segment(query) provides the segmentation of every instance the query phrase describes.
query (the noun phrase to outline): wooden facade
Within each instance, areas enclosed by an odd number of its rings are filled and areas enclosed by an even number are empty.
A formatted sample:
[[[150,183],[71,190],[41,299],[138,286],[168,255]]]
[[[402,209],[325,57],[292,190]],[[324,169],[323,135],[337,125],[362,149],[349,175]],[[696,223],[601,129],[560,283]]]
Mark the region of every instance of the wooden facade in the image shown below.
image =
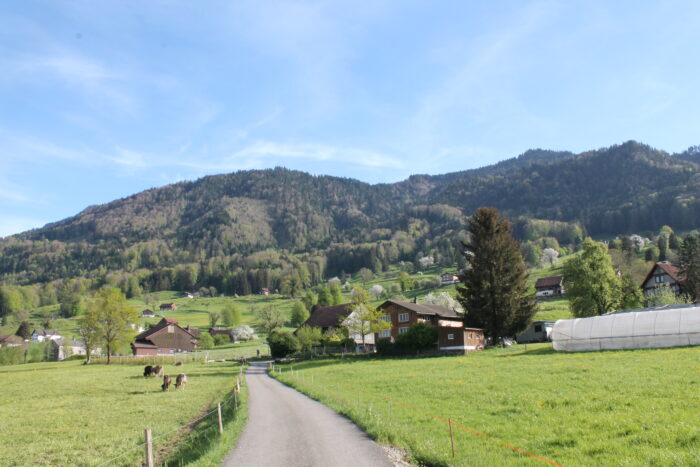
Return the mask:
[[[679,268],[668,262],[665,261],[661,262],[657,262],[646,277],[642,285],[643,292],[645,296],[650,296],[656,294],[662,287],[668,287],[677,295],[683,294],[683,279],[680,275]]]
[[[176,320],[167,318],[163,318],[159,323],[137,336],[132,346],[134,355],[151,355],[170,354],[193,351],[196,347],[196,341],[195,337],[183,328],[179,326]]]

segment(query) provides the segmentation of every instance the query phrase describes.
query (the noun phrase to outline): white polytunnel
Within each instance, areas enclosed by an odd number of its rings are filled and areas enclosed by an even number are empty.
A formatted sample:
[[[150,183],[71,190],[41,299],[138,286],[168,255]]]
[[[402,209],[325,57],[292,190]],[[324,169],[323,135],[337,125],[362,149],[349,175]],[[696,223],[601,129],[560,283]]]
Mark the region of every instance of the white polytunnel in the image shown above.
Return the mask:
[[[674,347],[700,345],[700,304],[676,305],[618,312],[600,316],[585,318],[559,320],[555,323],[551,335],[554,349],[558,351],[592,351],[614,349],[628,349]]]

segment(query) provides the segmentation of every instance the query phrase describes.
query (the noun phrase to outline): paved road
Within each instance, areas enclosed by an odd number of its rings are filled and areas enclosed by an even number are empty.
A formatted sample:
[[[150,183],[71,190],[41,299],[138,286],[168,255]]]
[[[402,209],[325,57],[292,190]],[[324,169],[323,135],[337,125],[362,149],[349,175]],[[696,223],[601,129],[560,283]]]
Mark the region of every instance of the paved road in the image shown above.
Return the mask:
[[[266,372],[267,363],[254,362],[250,367],[246,375],[249,391],[249,419],[236,447],[228,454],[223,465],[228,467],[251,466],[257,467],[266,466],[377,466],[388,467],[393,466],[381,448],[353,423],[321,404],[269,377]]]

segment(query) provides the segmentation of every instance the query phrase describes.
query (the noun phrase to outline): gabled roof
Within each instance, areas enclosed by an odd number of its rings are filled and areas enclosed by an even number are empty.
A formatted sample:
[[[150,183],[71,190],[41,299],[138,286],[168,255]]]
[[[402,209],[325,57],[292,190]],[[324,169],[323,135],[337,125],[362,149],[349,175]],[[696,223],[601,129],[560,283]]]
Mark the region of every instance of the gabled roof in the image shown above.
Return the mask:
[[[177,320],[170,318],[163,318],[160,322],[135,337],[135,341],[147,341],[150,336],[164,328],[170,325],[174,325],[181,329],[185,332],[194,338],[196,337],[185,329],[179,326]]]
[[[642,283],[642,288],[652,276],[657,267],[661,269],[674,280],[680,283],[684,282],[684,278],[681,276],[680,271],[678,267],[666,261],[656,262],[655,264],[647,275]]]
[[[2,335],[4,336],[0,336],[0,345],[7,344],[20,344],[24,343],[24,341],[20,336],[12,335]]]
[[[58,331],[54,330],[39,329],[35,329],[32,334],[35,334],[43,336],[57,336],[59,335]]]
[[[429,315],[438,316],[444,318],[457,318],[462,319],[462,316],[445,306],[432,304],[421,304],[417,303],[392,300],[388,300],[377,307],[381,309],[386,307],[391,303],[415,312],[420,315]]]
[[[563,278],[564,277],[560,275],[556,275],[558,276],[553,276],[545,277],[537,279],[535,284],[535,288],[539,288],[552,287],[561,285]]]
[[[301,326],[322,327],[336,327],[340,325],[341,319],[347,318],[352,313],[352,303],[348,303],[330,306],[323,306],[317,307],[306,321]]]

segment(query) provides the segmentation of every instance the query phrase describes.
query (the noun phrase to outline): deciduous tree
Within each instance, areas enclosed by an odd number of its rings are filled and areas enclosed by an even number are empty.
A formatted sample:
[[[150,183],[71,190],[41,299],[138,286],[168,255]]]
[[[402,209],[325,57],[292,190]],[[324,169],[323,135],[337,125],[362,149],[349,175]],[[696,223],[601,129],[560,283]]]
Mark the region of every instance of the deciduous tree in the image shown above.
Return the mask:
[[[298,327],[302,325],[310,316],[309,312],[301,301],[296,301],[292,306],[291,317],[290,324],[294,327]]]
[[[575,317],[584,317],[600,315],[616,309],[620,306],[622,297],[621,284],[613,268],[611,259],[604,244],[586,238],[583,243],[581,253],[571,259],[565,264],[563,273],[564,277],[564,283],[569,300],[569,306]]]
[[[105,344],[107,356],[107,364],[111,363],[111,356],[115,348],[132,340],[135,333],[131,326],[137,324],[138,316],[136,309],[128,304],[124,295],[119,289],[112,287],[104,287],[98,291],[95,298],[89,305],[80,325],[80,333],[87,347],[88,340],[99,339]]]

